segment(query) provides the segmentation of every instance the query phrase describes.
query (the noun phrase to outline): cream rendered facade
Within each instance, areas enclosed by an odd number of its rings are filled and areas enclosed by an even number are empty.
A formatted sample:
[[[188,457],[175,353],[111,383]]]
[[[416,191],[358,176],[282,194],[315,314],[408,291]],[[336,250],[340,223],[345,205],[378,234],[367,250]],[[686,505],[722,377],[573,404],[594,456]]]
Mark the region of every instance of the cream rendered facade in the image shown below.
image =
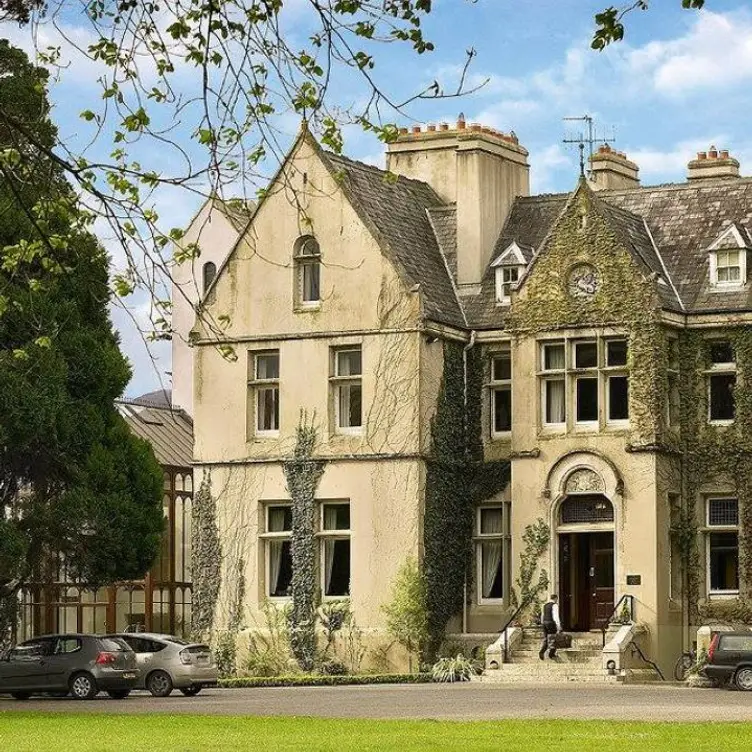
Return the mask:
[[[445,371],[443,342],[458,342],[481,355],[484,372],[480,406],[484,460],[511,462],[511,484],[481,501],[480,509],[502,510],[492,529],[503,588],[484,598],[484,563],[476,561],[463,608],[449,623],[448,632],[476,635],[480,644],[511,616],[510,588],[516,589],[526,529],[542,520],[552,536],[534,577],[546,570],[552,590],[568,600],[568,628],[596,628],[625,594],[635,598],[635,619],[648,628],[642,649],[666,671],[686,644],[690,624],[671,532],[673,498],[685,495],[687,470],[676,447],[679,435],[665,417],[667,368],[662,347],[676,334],[693,327],[711,333],[735,320],[733,313],[690,311],[676,289],[658,246],[672,237],[661,216],[636,214],[644,190],[652,207],[692,201],[706,188],[640,189],[633,164],[616,152],[593,162],[596,181],[567,196],[525,198],[528,192],[527,153],[513,137],[459,122],[456,128],[406,133],[388,147],[388,165],[398,181],[372,168],[326,154],[304,130],[209,290],[203,305],[210,320],[226,322],[220,335],[197,320],[192,334],[195,482],[207,472],[218,504],[224,561],[217,626],[222,629],[235,605],[240,571],[245,581],[244,624],[263,626],[263,604],[287,602],[271,585],[282,576],[269,554],[285,536],[270,515],[290,503],[283,464],[292,454],[300,421],[317,426],[316,457],[326,462],[315,496],[320,509],[318,582],[324,592],[328,583],[326,506],[348,506],[349,524],[333,530],[349,547],[349,597],[356,620],[375,643],[386,640],[383,610],[395,575],[406,557],[423,558],[427,468],[432,449],[431,431]],[[545,343],[561,344],[568,364],[579,343],[594,344],[597,364],[561,366],[569,410],[563,422],[547,421]],[[514,241],[520,269],[508,303],[494,298],[496,268],[492,264]],[[718,474],[706,477],[683,504],[705,517],[705,499],[737,494],[730,478]],[[573,301],[568,275],[578,264],[597,269],[599,286],[590,297]],[[360,425],[341,425],[340,383],[360,385]],[[580,377],[597,381],[596,417],[578,422],[575,415]],[[301,239],[317,240],[313,256],[320,269],[313,289],[301,274]],[[394,217],[404,208],[399,202],[418,201],[414,227],[393,219],[383,199],[393,184]],[[643,323],[655,333],[655,358],[635,367]],[[555,291],[537,298],[547,259],[568,246],[571,254],[551,264]],[[532,314],[530,326],[521,319],[526,304],[543,309],[570,300],[560,319]],[[339,352],[359,352],[360,373],[338,373]],[[485,534],[479,510],[471,543],[475,555],[482,555]],[[637,318],[623,306],[609,318],[620,297],[646,304]],[[428,215],[432,235],[428,244],[415,229]],[[494,356],[511,363],[511,373],[497,376]],[[269,355],[277,370],[260,372],[257,358]],[[620,399],[624,404],[614,421],[605,412]],[[276,390],[275,402],[265,403],[258,390]],[[649,374],[646,389],[636,379],[641,368]],[[752,211],[752,195],[734,199]],[[703,254],[713,238],[696,238]],[[732,190],[710,180],[706,190]],[[711,533],[700,527],[701,547]]]

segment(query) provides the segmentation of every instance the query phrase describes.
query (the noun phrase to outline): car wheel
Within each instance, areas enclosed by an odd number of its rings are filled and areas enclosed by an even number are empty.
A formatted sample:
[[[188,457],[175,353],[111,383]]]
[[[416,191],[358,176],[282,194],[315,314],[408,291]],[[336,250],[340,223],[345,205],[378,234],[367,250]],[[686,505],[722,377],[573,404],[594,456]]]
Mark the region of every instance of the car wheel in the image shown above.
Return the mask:
[[[127,698],[129,695],[131,690],[110,690],[106,692],[109,696],[109,697],[113,699],[120,700]]]
[[[191,697],[195,696],[201,691],[202,687],[200,686],[190,686],[192,687],[181,688],[180,691],[184,696]]]
[[[15,693],[11,693],[12,697],[17,700],[22,701],[27,700],[31,697],[31,693],[17,692],[13,692]]]
[[[98,693],[98,689],[94,677],[87,673],[83,672],[75,674],[71,679],[70,684],[70,692],[75,699],[82,700],[86,700],[93,699]]]
[[[164,671],[159,670],[152,673],[147,677],[146,683],[146,687],[154,697],[166,697],[170,695],[173,689],[173,684],[170,676]]]
[[[752,667],[745,667],[737,670],[734,680],[737,688],[743,691],[752,691]]]

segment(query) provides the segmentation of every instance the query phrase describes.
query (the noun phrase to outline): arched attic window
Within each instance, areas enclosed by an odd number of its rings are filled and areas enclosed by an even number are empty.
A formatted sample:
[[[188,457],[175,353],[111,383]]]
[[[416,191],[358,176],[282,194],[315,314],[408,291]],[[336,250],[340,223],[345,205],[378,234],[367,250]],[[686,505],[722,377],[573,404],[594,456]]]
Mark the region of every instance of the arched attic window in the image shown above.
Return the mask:
[[[212,283],[216,276],[216,265],[212,262],[206,262],[203,266],[202,272],[203,276],[203,294],[205,295],[208,289]]]
[[[296,241],[293,254],[295,279],[296,305],[300,307],[318,306],[321,300],[321,270],[321,253],[318,241],[312,236],[303,236]]]

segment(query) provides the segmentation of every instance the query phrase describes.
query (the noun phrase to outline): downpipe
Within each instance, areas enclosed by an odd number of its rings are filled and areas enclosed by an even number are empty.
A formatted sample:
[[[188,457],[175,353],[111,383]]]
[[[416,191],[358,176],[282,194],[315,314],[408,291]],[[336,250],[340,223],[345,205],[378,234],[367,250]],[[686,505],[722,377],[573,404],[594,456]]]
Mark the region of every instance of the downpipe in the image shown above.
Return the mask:
[[[465,432],[467,432],[468,385],[468,371],[467,356],[470,349],[475,346],[476,334],[476,330],[471,330],[470,337],[468,344],[463,347],[463,399],[465,427]],[[467,576],[465,576],[463,591],[462,628],[462,634],[467,634],[468,620],[468,609],[467,605],[468,599],[468,587]]]

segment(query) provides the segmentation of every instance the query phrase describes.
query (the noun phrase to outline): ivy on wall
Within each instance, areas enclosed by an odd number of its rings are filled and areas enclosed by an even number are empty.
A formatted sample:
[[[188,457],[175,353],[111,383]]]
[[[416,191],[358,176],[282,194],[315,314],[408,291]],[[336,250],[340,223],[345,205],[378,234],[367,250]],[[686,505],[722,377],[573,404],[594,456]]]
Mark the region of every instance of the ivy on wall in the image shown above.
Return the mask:
[[[192,633],[198,637],[205,635],[212,630],[216,606],[221,583],[222,550],[217,522],[217,512],[216,501],[212,495],[210,474],[205,472],[199,489],[194,498],[192,508],[192,523],[191,546],[193,581],[191,624]]]
[[[681,455],[684,502],[679,521],[672,531],[679,545],[685,569],[686,596],[692,620],[715,618],[748,622],[752,613],[752,464],[752,330],[747,326],[732,323],[709,333],[690,331],[682,332],[679,339],[681,412],[679,436],[674,438],[672,444]],[[697,511],[703,485],[721,482],[734,486],[739,506],[739,563],[740,595],[739,600],[704,603],[700,590],[703,563]],[[708,343],[710,338],[728,340],[734,349],[737,371],[735,391],[736,417],[732,425],[720,426],[708,424],[708,393],[705,372],[710,364]]]
[[[450,619],[462,610],[466,583],[470,593],[473,580],[472,561],[472,540],[475,508],[477,503],[498,493],[508,484],[510,476],[508,461],[483,463],[483,449],[481,435],[481,398],[483,362],[476,348],[469,349],[465,355],[462,344],[446,341],[444,345],[444,363],[442,381],[431,429],[431,449],[426,464],[426,479],[424,529],[424,562],[429,639],[426,648],[426,659],[431,660],[435,657]]]
[[[315,493],[324,470],[324,462],[312,458],[317,439],[317,432],[313,422],[309,424],[304,413],[296,430],[296,443],[292,457],[284,462],[283,469],[292,504],[292,605],[290,613],[290,641],[293,654],[303,670],[309,671],[313,669],[316,657],[316,611],[318,592],[316,577],[315,516]]]
[[[535,617],[540,613],[541,595],[549,586],[549,577],[547,571],[541,568],[538,572],[537,581],[534,577],[540,561],[548,549],[551,537],[551,530],[542,518],[538,518],[535,523],[527,525],[522,536],[523,548],[520,557],[520,564],[518,576],[516,582],[518,592],[511,590],[512,607],[523,606],[519,616],[520,623],[523,623],[529,613]]]

